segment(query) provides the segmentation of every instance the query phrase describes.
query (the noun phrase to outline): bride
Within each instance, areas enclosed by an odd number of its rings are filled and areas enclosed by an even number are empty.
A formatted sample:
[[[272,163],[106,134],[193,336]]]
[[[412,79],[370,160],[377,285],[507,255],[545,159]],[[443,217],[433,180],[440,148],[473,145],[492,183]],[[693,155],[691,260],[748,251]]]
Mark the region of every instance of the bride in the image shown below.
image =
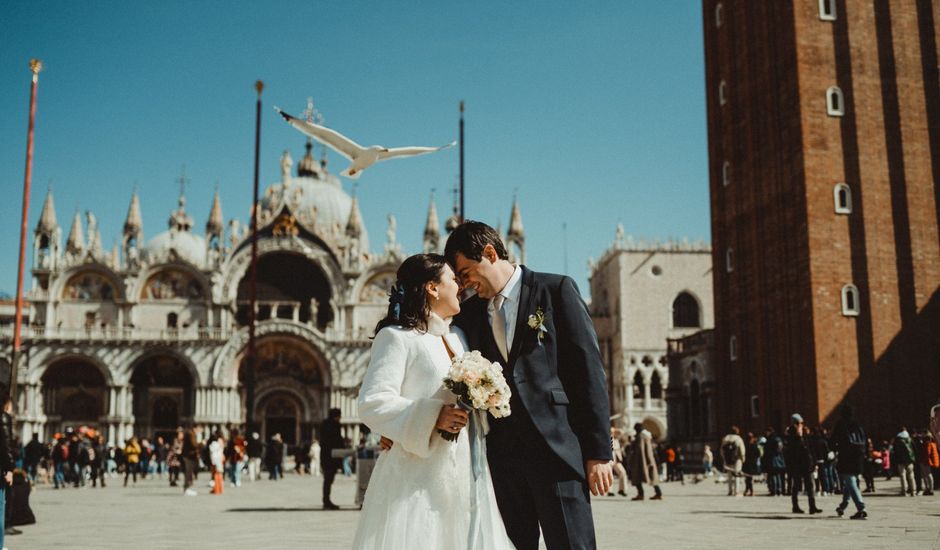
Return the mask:
[[[513,548],[500,517],[487,466],[474,481],[467,431],[468,414],[454,406],[455,396],[442,385],[454,356],[465,352],[461,334],[449,321],[460,309],[457,279],[442,255],[420,254],[407,258],[398,269],[396,285],[392,289],[387,317],[378,323],[369,365],[358,398],[359,417],[369,428],[395,443],[378,458],[366,495],[352,548],[359,549],[500,550]],[[453,443],[442,438],[438,429],[459,435]],[[486,467],[485,447],[481,456]]]

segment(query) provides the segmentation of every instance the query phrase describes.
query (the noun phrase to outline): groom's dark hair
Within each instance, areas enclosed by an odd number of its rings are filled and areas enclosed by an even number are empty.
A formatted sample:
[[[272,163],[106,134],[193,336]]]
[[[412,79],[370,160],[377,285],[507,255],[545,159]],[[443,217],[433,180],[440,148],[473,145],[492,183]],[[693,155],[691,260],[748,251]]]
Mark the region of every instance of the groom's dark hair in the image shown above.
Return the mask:
[[[492,245],[496,252],[499,259],[508,260],[508,253],[498,232],[487,224],[476,221],[469,220],[460,224],[449,236],[445,248],[445,259],[451,266],[455,265],[457,252],[463,254],[466,258],[481,262],[484,248],[488,245]]]

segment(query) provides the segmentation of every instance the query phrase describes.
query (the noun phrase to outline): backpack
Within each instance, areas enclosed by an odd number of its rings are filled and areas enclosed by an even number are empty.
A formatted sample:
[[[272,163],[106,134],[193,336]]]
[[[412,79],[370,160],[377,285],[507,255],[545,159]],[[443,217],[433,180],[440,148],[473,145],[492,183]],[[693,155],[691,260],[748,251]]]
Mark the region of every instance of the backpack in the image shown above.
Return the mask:
[[[729,440],[722,445],[721,451],[723,460],[726,464],[730,465],[735,463],[739,459],[738,454],[738,448],[735,441]]]

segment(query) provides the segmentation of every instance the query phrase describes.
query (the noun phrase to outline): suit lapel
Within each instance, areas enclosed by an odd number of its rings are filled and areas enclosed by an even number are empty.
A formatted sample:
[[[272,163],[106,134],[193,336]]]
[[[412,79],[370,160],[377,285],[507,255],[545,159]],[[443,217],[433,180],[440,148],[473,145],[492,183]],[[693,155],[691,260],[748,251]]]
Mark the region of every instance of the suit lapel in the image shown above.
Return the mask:
[[[535,298],[537,287],[534,275],[532,271],[522,266],[523,274],[521,280],[522,287],[520,295],[520,300],[515,329],[513,335],[513,344],[509,354],[509,363],[513,364],[521,350],[523,342],[527,337],[530,330],[528,326],[528,317],[534,312]]]

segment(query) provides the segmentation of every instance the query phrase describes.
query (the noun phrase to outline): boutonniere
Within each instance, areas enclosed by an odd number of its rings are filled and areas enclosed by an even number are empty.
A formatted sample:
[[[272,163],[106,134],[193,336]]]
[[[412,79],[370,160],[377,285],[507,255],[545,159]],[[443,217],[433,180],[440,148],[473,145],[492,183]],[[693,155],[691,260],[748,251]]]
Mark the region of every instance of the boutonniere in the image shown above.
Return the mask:
[[[537,307],[536,312],[528,317],[528,326],[532,329],[537,331],[538,339],[540,346],[544,337],[547,332],[547,328],[545,326],[546,317],[542,307]]]

